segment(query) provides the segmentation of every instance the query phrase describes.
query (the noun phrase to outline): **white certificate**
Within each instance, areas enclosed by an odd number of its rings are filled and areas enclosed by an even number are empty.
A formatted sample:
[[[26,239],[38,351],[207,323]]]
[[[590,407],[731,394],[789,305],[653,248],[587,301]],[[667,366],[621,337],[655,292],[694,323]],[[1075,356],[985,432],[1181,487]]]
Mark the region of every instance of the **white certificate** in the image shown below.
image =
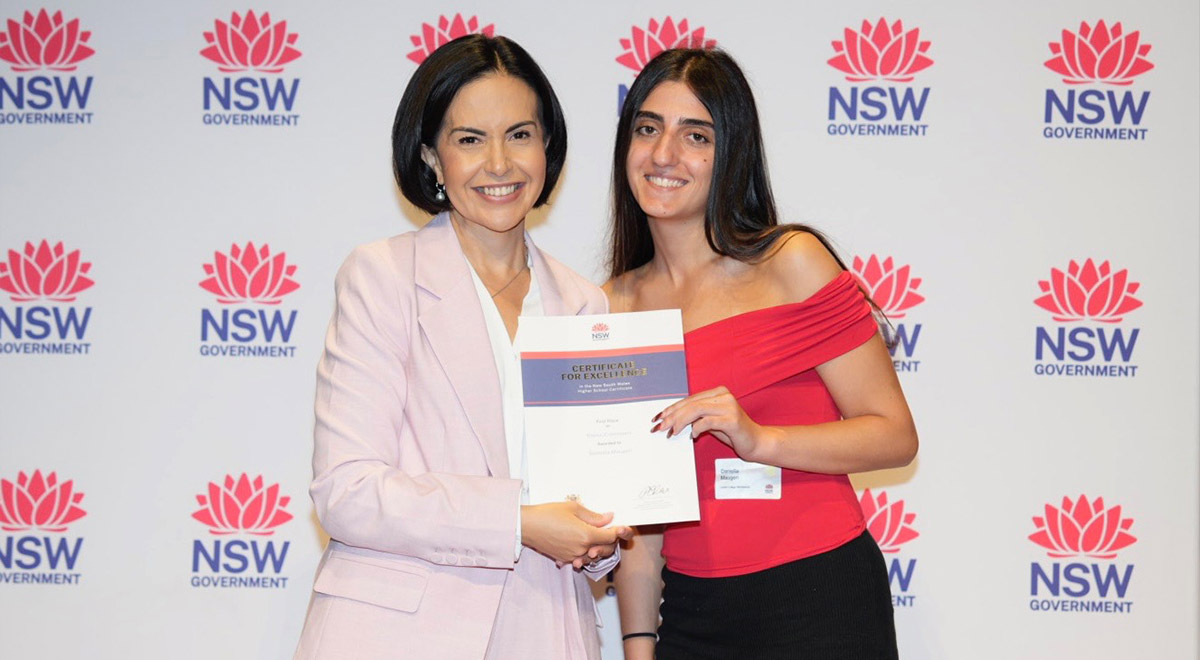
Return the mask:
[[[533,504],[574,499],[595,512],[614,512],[614,524],[638,525],[699,520],[699,514],[694,454],[690,428],[668,439],[664,431],[652,433],[653,417],[670,404],[688,395],[680,310],[657,311],[584,316],[521,317],[517,341],[521,351],[529,502]]]

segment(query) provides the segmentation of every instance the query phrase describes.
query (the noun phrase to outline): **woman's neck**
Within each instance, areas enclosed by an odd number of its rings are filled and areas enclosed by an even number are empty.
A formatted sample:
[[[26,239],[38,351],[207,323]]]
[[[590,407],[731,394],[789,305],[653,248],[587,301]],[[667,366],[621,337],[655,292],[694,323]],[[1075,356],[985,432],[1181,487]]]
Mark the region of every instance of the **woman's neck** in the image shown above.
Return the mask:
[[[712,250],[706,238],[704,220],[702,216],[696,220],[686,221],[670,220],[664,221],[648,218],[649,229],[654,243],[655,253],[648,265],[651,271],[666,277],[672,284],[679,285],[721,262],[724,258]]]
[[[524,219],[508,231],[498,232],[459,217],[455,212],[451,211],[450,220],[466,258],[480,276],[487,280],[489,276],[500,277],[506,274],[510,274],[524,268],[526,264],[526,256],[524,236]]]

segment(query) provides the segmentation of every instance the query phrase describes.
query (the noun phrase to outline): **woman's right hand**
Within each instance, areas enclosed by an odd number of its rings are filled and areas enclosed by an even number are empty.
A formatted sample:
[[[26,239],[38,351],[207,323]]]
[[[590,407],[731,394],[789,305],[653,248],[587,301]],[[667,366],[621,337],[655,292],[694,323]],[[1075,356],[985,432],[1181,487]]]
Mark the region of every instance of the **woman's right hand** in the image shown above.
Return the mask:
[[[596,513],[576,502],[563,501],[536,505],[522,505],[521,510],[521,540],[522,544],[556,561],[558,565],[572,564],[578,568],[584,564],[610,556],[615,552],[618,539],[629,539],[633,533],[631,528],[622,526],[606,528],[614,516],[610,513]]]

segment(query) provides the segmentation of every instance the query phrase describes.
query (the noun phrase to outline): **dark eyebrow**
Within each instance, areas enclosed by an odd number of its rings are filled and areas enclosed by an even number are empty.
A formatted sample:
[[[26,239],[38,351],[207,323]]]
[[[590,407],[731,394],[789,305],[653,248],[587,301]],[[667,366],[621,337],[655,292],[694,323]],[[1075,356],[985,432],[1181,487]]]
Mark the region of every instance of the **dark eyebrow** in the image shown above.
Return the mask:
[[[450,128],[449,133],[460,132],[464,132],[482,137],[486,137],[486,132],[480,129],[462,126]],[[536,122],[532,120],[526,120],[512,125],[505,130],[505,134],[511,132],[521,127],[528,125],[536,125]]]
[[[709,121],[698,119],[686,118],[679,121],[680,125],[703,127],[715,130],[714,124]],[[641,110],[636,113],[636,118],[643,118],[652,120],[660,123],[664,123],[663,117],[657,113]]]

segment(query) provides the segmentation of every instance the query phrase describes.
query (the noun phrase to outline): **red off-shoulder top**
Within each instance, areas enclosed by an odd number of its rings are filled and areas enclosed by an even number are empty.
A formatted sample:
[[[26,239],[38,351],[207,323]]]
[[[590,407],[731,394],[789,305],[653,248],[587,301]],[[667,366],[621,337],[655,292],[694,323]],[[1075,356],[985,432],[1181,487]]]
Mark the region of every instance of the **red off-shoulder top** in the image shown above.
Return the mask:
[[[763,425],[804,425],[838,420],[842,416],[814,367],[862,345],[878,331],[870,308],[852,276],[844,271],[807,300],[743,313],[695,329],[685,334],[689,389],[693,393],[725,385],[752,419]],[[715,460],[737,457],[733,450],[707,433],[696,439],[695,449],[701,521],[667,526],[664,536],[663,553],[669,570],[698,577],[725,577],[758,571],[830,550],[860,535],[866,527],[860,507],[847,475],[829,475],[782,469],[780,500],[715,499]]]

